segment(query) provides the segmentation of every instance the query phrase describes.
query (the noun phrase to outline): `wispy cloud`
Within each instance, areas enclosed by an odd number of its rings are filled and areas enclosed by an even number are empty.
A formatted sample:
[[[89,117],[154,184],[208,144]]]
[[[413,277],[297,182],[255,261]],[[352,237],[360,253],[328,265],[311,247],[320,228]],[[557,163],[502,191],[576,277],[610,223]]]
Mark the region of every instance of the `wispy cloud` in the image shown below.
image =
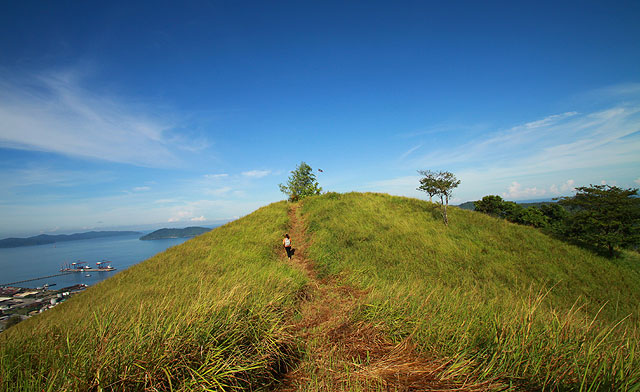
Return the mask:
[[[142,192],[151,190],[151,187],[147,186],[141,186],[137,187],[134,187],[133,190],[135,192]]]
[[[592,90],[578,95],[578,98],[584,99],[591,102],[596,101],[604,101],[614,99],[626,99],[630,98],[635,99],[640,93],[640,83],[628,82],[630,83],[623,83]]]
[[[219,179],[228,177],[228,174],[224,173],[220,173],[222,174],[207,174],[203,176],[207,179]]]
[[[194,217],[190,219],[190,221],[195,222],[202,222],[206,220],[206,218],[202,215],[198,217]]]
[[[253,170],[251,171],[246,171],[241,173],[243,176],[255,178],[261,178],[266,176],[270,174],[272,170]]]
[[[0,183],[2,183],[2,188],[24,187],[34,185],[42,185],[62,187],[66,187],[107,182],[115,181],[117,178],[114,173],[106,171],[95,171],[90,173],[78,170],[64,170],[46,166],[33,165],[29,165],[24,168],[0,171]]]
[[[640,96],[615,104],[609,104],[608,108],[584,112],[570,111],[550,115],[514,126],[504,130],[486,131],[461,143],[450,143],[443,147],[434,147],[408,150],[403,156],[407,161],[405,166],[422,169],[447,170],[454,172],[463,183],[454,192],[465,200],[474,200],[488,194],[501,194],[511,199],[526,199],[564,195],[573,192],[576,186],[599,181],[602,175],[618,176],[617,181],[633,182],[640,164]],[[422,196],[415,189],[418,183],[418,176],[404,176],[369,183],[363,189],[413,196]],[[633,85],[616,88],[627,93],[640,92],[638,86]]]
[[[152,167],[166,167],[179,165],[181,161],[176,151],[182,149],[193,150],[207,143],[200,140],[193,141],[172,131],[176,123],[163,114],[154,113],[150,108],[137,105],[116,97],[96,93],[92,90],[83,87],[78,72],[39,74],[24,78],[0,74],[0,147],[8,148],[51,152],[65,155]]]
[[[206,193],[212,195],[216,196],[220,196],[229,193],[232,189],[232,188],[228,186],[224,186],[226,187],[223,187],[206,191]]]
[[[640,163],[640,157],[637,153],[640,149],[640,105],[634,106],[620,106],[596,112],[583,114],[571,112],[550,116],[486,136],[481,140],[476,140],[445,150],[435,150],[415,161],[421,167],[453,167],[471,174],[506,179],[524,176],[605,166]]]
[[[411,148],[402,154],[399,158],[399,160],[403,160],[404,159],[417,150],[422,147],[422,144],[419,144]]]
[[[168,198],[170,199],[159,199],[154,201],[153,203],[156,204],[172,204],[179,203],[182,201],[178,199],[172,199]]]

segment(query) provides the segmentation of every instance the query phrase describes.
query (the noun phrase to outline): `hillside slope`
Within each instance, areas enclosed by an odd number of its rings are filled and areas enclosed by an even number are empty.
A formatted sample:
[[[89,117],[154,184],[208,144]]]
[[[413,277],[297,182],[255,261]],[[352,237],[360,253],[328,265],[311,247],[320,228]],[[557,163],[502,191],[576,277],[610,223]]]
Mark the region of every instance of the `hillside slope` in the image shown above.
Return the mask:
[[[638,318],[640,306],[640,258],[637,253],[627,253],[624,258],[610,260],[546,236],[534,228],[516,225],[478,213],[451,208],[449,227],[443,226],[437,205],[417,200],[380,194],[330,194],[304,200],[302,216],[314,241],[308,254],[325,275],[341,275],[345,281],[369,292],[366,303],[354,317],[383,327],[399,341],[408,337],[425,352],[433,352],[450,357],[459,371],[483,378],[502,377],[511,380],[525,380],[533,385],[588,390],[622,388],[640,384],[638,349]]]
[[[280,202],[260,209],[252,214],[169,249],[90,288],[67,301],[0,334],[0,384],[3,391],[161,390],[243,389],[255,385],[268,385],[296,355],[296,347],[286,326],[306,279],[301,273],[282,264],[279,257],[281,234],[288,224],[286,203]]]

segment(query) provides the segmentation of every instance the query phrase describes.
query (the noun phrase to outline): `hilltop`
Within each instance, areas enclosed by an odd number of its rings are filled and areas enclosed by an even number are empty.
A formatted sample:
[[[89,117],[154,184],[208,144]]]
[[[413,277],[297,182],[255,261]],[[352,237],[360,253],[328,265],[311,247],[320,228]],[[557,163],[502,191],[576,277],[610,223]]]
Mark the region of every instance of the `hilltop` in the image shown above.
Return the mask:
[[[293,203],[277,202],[168,250],[90,288],[56,308],[25,321],[0,335],[0,377],[4,389],[40,390],[85,389],[170,390],[210,389],[229,390],[422,390],[430,388],[472,390],[539,389],[593,390],[630,389],[640,385],[638,324],[640,304],[640,255],[627,251],[619,259],[607,259],[525,227],[471,211],[451,207],[449,228],[443,225],[436,205],[419,200],[380,194],[330,193]],[[291,233],[296,254],[291,264],[284,259],[280,241],[285,232]]]
[[[157,230],[144,236],[140,237],[140,240],[152,240],[172,238],[183,238],[194,237],[205,233],[213,229],[208,228],[199,227],[187,227],[182,229],[176,228],[165,228]]]
[[[0,240],[0,248],[7,248],[38,245],[49,244],[60,242],[72,241],[90,239],[105,237],[109,237],[129,235],[140,234],[139,232],[133,231],[89,231],[91,232],[77,233],[66,235],[47,235],[43,234],[26,238],[7,238]]]

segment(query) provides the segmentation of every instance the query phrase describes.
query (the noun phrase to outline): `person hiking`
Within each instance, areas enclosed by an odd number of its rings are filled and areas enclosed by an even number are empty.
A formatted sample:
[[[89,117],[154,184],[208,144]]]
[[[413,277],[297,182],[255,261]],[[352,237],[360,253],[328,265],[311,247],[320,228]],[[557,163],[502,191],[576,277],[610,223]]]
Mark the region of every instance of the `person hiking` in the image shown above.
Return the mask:
[[[283,240],[283,245],[286,251],[288,259],[291,260],[293,252],[292,254],[292,251],[291,240],[289,236],[289,234],[285,234],[285,238]]]

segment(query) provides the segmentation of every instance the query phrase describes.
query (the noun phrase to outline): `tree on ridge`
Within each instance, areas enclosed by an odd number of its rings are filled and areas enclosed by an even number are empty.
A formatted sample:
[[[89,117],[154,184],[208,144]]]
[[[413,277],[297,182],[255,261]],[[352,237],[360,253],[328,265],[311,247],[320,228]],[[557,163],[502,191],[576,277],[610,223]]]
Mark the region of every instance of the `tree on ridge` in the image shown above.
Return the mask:
[[[318,183],[311,167],[304,162],[301,162],[291,174],[289,177],[286,185],[280,184],[279,185],[280,190],[288,196],[290,201],[295,202],[307,196],[315,195],[319,195],[322,190]]]

